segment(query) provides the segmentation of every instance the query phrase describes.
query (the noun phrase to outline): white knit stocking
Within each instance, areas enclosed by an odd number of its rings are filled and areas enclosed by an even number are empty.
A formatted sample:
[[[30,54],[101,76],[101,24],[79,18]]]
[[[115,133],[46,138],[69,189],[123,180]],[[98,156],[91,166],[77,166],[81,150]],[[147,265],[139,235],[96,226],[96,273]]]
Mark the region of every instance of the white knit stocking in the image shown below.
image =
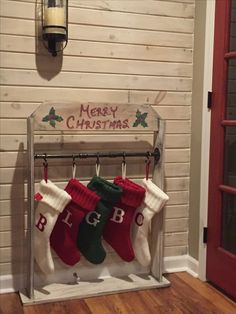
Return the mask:
[[[35,259],[41,270],[46,274],[52,273],[54,270],[54,263],[52,258],[49,239],[59,214],[71,200],[70,195],[66,191],[62,190],[55,185],[51,181],[47,180],[47,184],[43,179],[39,186],[39,191],[36,195],[38,196],[38,203],[35,214],[34,243],[34,248]]]
[[[135,216],[135,220],[133,224],[132,233],[133,237],[133,247],[136,258],[141,265],[145,266],[149,265],[151,261],[151,257],[149,245],[148,240],[150,229],[152,217],[161,210],[169,198],[163,191],[159,188],[150,180],[144,179],[142,183],[146,191],[145,197],[143,202],[141,206],[137,210]]]

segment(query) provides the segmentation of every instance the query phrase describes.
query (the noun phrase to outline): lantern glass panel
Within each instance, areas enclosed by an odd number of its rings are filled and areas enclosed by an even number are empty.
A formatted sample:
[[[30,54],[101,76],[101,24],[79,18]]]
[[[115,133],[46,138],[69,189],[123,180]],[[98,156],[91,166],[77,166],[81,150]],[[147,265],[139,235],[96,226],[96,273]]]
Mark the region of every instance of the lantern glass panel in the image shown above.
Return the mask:
[[[43,24],[44,38],[48,34],[58,34],[58,36],[57,40],[60,41],[64,41],[67,34],[67,0],[45,0],[44,2],[43,15]]]

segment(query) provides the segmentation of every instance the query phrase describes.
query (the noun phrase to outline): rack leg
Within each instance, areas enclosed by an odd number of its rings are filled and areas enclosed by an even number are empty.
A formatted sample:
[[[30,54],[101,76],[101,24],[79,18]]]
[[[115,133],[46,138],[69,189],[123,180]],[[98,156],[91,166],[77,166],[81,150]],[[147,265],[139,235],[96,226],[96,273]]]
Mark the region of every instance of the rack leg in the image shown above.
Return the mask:
[[[152,228],[151,250],[152,254],[152,259],[151,272],[158,280],[160,283],[162,280],[163,269],[164,241],[164,208],[162,211],[156,215],[153,219],[151,228]],[[164,164],[165,132],[165,121],[159,118],[159,128],[158,133],[155,134],[154,143],[154,149],[159,148],[161,157],[157,163],[154,167],[153,174],[153,181],[160,189],[164,189]]]
[[[28,150],[28,235],[27,233],[28,241],[28,258],[27,279],[27,287],[28,297],[33,300],[34,296],[34,193],[35,195],[34,188],[34,133],[33,118],[29,117],[27,121],[27,126],[28,136],[27,140]]]

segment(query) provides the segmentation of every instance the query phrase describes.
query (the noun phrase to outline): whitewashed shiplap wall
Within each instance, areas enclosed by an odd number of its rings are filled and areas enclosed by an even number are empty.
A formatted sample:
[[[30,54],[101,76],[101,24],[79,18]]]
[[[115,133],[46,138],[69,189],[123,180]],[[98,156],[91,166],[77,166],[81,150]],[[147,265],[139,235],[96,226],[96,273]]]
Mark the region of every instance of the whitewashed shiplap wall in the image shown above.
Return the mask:
[[[166,190],[170,198],[166,212],[165,255],[170,256],[187,254],[188,227],[188,202],[191,108],[193,29],[194,19],[194,0],[151,1],[131,0],[110,0],[106,1],[94,0],[69,0],[69,42],[62,57],[50,57],[36,37],[37,29],[35,23],[36,1],[30,0],[17,1],[1,0],[0,51],[0,78],[1,82],[0,107],[0,207],[0,271],[1,275],[22,273],[24,261],[26,198],[26,119],[43,100],[67,100],[127,103],[152,103],[160,115],[167,120],[166,151]],[[70,177],[70,170],[64,165],[51,169],[51,178],[60,173],[62,181],[60,185]],[[51,136],[46,134],[38,139],[40,143],[61,142],[61,136]],[[78,138],[71,136],[63,137],[63,141],[76,142]],[[91,170],[84,170],[85,177],[89,177]],[[135,174],[131,169],[131,176]],[[111,173],[108,167],[107,173]]]

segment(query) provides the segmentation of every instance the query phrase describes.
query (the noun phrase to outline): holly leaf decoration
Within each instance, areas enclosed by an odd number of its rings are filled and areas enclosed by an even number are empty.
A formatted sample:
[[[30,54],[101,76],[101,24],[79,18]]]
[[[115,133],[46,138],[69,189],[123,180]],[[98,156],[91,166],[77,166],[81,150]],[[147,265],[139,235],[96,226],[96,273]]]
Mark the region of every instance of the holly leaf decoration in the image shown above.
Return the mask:
[[[49,115],[51,115],[55,116],[55,111],[54,107],[52,107],[49,112]]]
[[[143,113],[142,113],[138,110],[137,109],[136,115],[136,119],[134,123],[133,122],[133,127],[136,127],[140,125],[145,128],[146,127],[148,127],[148,125],[146,121],[144,120],[146,119],[148,114],[147,112]]]
[[[147,125],[146,121],[141,121],[141,123],[140,123],[144,128],[149,126]]]
[[[141,112],[138,110],[137,109],[136,116],[138,119],[141,115]]]
[[[55,128],[56,122],[55,124],[55,120],[50,120],[49,124],[53,127]]]
[[[55,119],[58,123],[59,122],[63,121],[63,118],[60,116],[56,115],[55,117],[57,118]]]
[[[49,111],[49,114],[42,118],[42,122],[49,122],[50,126],[52,126],[54,129],[56,126],[56,122],[60,122],[64,120],[63,119],[62,116],[58,115],[57,116],[54,108],[53,106]]]
[[[44,122],[48,122],[50,119],[49,120],[49,115],[45,115],[47,116],[43,117],[42,121]]]
[[[133,127],[137,127],[139,124],[139,122],[137,118],[136,121],[133,123]]]

